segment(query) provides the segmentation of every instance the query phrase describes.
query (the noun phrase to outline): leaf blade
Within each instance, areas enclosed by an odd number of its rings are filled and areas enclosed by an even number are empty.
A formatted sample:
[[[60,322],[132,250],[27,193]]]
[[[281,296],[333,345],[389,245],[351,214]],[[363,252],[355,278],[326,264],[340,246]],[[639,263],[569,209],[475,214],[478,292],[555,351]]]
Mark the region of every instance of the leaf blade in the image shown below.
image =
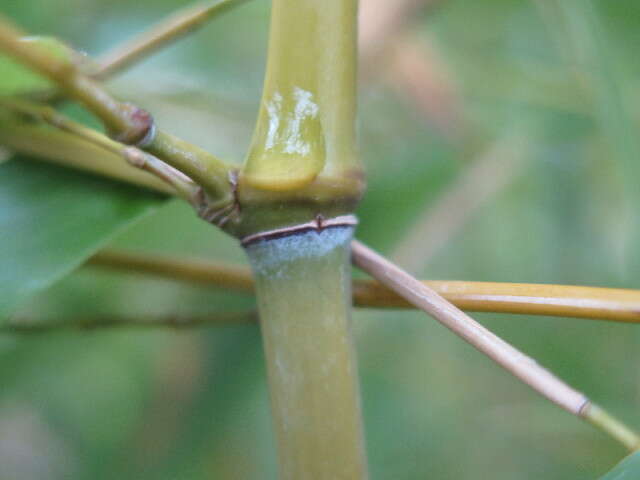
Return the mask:
[[[636,451],[624,459],[611,470],[599,479],[601,480],[631,480],[640,478],[640,451]]]
[[[154,211],[161,201],[161,196],[86,174],[32,161],[23,156],[0,166],[0,322],[30,297],[51,285],[78,267],[93,253],[136,220]]]

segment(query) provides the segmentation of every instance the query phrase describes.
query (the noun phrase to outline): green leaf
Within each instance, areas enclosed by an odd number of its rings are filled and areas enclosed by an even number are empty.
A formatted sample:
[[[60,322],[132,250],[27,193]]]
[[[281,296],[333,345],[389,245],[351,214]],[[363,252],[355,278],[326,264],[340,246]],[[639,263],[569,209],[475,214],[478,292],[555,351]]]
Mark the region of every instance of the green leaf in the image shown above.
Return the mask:
[[[0,95],[12,95],[24,93],[30,91],[40,90],[52,87],[50,82],[27,67],[5,55],[0,54]],[[34,44],[53,57],[63,62],[75,62],[73,52],[67,45],[52,37],[33,37],[25,37],[21,39],[22,42]]]
[[[161,196],[86,174],[29,160],[21,156],[0,166],[0,321],[6,320],[7,316],[20,304],[36,293],[48,287],[80,265],[92,254],[134,221],[151,212],[161,201]]]
[[[635,452],[624,459],[619,463],[610,471],[599,479],[602,480],[635,480],[640,478],[640,452]]]

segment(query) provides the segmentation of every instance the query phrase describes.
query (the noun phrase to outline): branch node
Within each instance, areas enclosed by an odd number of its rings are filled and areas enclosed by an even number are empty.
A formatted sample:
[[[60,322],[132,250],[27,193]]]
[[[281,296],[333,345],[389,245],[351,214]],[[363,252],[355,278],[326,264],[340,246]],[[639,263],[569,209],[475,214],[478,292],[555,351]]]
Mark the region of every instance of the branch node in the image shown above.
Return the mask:
[[[241,208],[237,197],[238,183],[238,174],[237,170],[230,170],[228,173],[228,181],[231,188],[232,199],[231,203],[213,202],[204,188],[200,187],[197,192],[193,197],[192,204],[196,210],[198,217],[212,224],[222,228],[231,220],[239,216]]]
[[[124,131],[114,132],[110,132],[111,138],[123,144],[135,146],[142,148],[148,147],[154,140],[156,133],[155,123],[151,114],[145,110],[130,103],[124,103],[119,107],[123,109],[124,114],[129,120],[130,127]]]
[[[328,228],[339,227],[353,226],[357,225],[358,221],[356,215],[348,214],[326,219],[321,215],[317,215],[312,221],[296,225],[270,230],[248,235],[240,239],[241,244],[244,248],[253,243],[264,240],[268,240],[313,231],[320,232]]]
[[[126,147],[123,151],[123,155],[126,161],[132,166],[136,168],[143,169],[147,163],[146,155],[137,148],[133,147]]]

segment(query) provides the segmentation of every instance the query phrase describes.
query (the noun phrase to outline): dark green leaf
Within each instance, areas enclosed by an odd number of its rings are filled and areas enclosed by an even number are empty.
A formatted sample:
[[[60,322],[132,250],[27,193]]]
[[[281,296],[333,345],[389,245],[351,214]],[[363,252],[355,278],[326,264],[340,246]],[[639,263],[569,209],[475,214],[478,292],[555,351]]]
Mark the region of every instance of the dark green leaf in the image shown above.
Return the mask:
[[[25,159],[20,157],[0,166],[0,322],[17,306],[39,291],[46,288],[73,270],[117,233],[121,231],[135,220],[152,211],[161,200],[160,196],[93,176]]]
[[[601,478],[599,480],[635,480],[640,478],[640,452],[635,452],[627,457]]]

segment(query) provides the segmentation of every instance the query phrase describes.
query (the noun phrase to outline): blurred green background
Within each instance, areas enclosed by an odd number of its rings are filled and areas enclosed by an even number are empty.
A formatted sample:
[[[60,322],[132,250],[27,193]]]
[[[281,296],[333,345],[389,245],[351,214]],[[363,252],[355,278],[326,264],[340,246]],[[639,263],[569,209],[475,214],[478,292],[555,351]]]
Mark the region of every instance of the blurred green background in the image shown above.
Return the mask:
[[[359,210],[359,237],[423,278],[578,284],[640,288],[637,213],[639,94],[640,4],[631,0],[485,1],[444,0],[417,6],[362,69],[359,142],[369,175],[369,190]],[[0,478],[13,480],[60,479],[271,479],[277,474],[260,337],[256,325],[174,331],[137,329],[0,336]],[[623,449],[598,432],[548,403],[426,316],[416,312],[357,310],[354,314],[371,473],[373,479],[595,479],[624,455]],[[150,110],[165,129],[240,163],[248,145],[260,98],[268,31],[269,1],[253,0],[110,82],[112,90]],[[631,424],[640,428],[640,333],[637,326],[584,320],[483,314],[477,319]],[[83,268],[24,306],[20,316],[58,319],[80,314],[188,314],[251,309],[254,299],[239,294]],[[0,10],[30,32],[57,36],[96,55],[188,3],[170,0],[29,0],[4,2]],[[199,221],[187,207],[173,200],[117,238],[113,246],[247,263],[235,242]]]

